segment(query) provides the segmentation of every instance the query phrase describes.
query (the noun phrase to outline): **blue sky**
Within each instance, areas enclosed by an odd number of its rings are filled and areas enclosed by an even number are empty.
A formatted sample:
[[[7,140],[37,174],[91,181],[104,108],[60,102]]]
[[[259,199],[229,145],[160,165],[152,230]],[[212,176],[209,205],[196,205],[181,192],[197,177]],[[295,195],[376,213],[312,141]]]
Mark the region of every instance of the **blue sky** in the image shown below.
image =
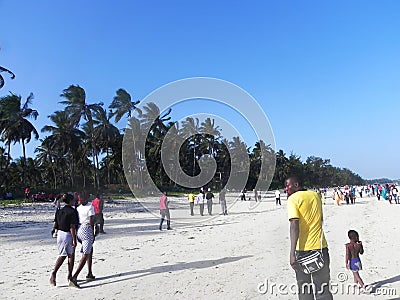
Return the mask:
[[[48,121],[47,116],[62,107],[59,103],[62,90],[72,84],[78,84],[85,89],[89,102],[103,101],[108,106],[118,88],[124,88],[136,99],[141,99],[155,89],[169,82],[188,77],[205,76],[227,80],[243,88],[257,100],[268,117],[275,135],[276,148],[301,155],[302,159],[312,155],[330,159],[333,165],[348,168],[366,178],[386,177],[400,178],[398,166],[400,94],[400,20],[398,16],[400,1],[160,1],[40,1],[0,0],[2,31],[0,38],[0,64],[16,73],[16,79],[11,81],[5,73],[6,85],[0,92],[0,97],[11,91],[26,98],[32,91],[35,97],[32,107],[38,109],[40,116],[35,126],[40,130]],[[173,113],[176,119],[196,112],[192,106]],[[28,152],[32,155],[36,142],[28,144]],[[21,153],[18,143],[13,150],[14,157]]]

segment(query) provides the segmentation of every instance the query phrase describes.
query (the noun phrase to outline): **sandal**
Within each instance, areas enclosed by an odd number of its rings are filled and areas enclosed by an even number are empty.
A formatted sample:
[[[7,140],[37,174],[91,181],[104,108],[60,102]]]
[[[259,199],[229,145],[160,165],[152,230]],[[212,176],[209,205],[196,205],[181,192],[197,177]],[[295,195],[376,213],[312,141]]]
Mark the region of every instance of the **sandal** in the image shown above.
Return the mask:
[[[89,274],[86,276],[86,280],[89,281],[95,280],[95,276],[93,274]]]

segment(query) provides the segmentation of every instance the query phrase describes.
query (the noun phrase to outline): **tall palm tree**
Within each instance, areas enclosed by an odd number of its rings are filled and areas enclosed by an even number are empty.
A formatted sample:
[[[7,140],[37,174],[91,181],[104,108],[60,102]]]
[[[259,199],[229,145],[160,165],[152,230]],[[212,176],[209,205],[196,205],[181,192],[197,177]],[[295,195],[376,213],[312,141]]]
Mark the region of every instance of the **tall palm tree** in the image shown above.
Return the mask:
[[[96,144],[96,140],[94,134],[94,126],[93,115],[94,111],[99,110],[103,104],[102,102],[91,104],[86,103],[86,95],[85,90],[78,85],[71,85],[66,90],[65,88],[60,96],[66,100],[60,101],[60,103],[66,105],[66,110],[74,126],[78,127],[80,123],[82,116],[86,120],[89,130],[90,136],[88,136],[90,144],[92,148],[93,159],[94,177],[94,185],[99,189],[98,167],[99,168],[97,160],[98,156]]]
[[[56,111],[55,113],[49,116],[49,118],[53,123],[53,125],[47,125],[43,127],[41,131],[51,133],[45,140],[47,144],[45,146],[58,153],[58,157],[65,157],[68,167],[68,171],[72,186],[74,186],[75,180],[74,180],[76,172],[75,171],[77,161],[79,156],[76,150],[85,138],[85,134],[77,128],[73,127],[72,123],[69,117],[69,114],[65,111]],[[63,176],[64,171],[61,175]]]
[[[112,144],[119,138],[120,134],[119,129],[110,122],[111,114],[107,115],[107,112],[102,108],[97,109],[99,110],[94,111],[94,134],[97,140],[99,145],[104,152],[105,149],[106,155],[106,162],[108,162],[109,154],[110,149]],[[107,181],[110,185],[110,171],[108,163],[106,164],[107,172]]]
[[[149,134],[146,138],[146,142],[149,146],[150,152],[146,152],[146,154],[149,154],[156,160],[151,162],[154,163],[155,161],[159,162],[158,166],[159,170],[160,185],[163,186],[163,167],[161,162],[160,164],[161,152],[161,144],[164,137],[167,131],[167,127],[164,123],[172,118],[167,116],[171,113],[171,108],[169,108],[164,112],[162,113],[157,105],[152,102],[148,102],[143,108],[143,112],[140,116],[141,127],[143,128],[144,132],[149,132]]]
[[[211,120],[208,116],[201,124],[200,130],[203,134],[203,140],[207,142],[208,153],[211,155],[214,155],[214,149],[215,141],[219,139],[221,135],[221,130],[219,126],[215,126],[215,120],[213,119]]]
[[[11,75],[11,79],[14,79],[15,78],[15,74],[9,70],[1,66],[0,67],[0,73],[1,73],[4,72],[9,73]],[[3,76],[0,74],[0,90],[3,87],[5,82]]]
[[[38,111],[29,107],[33,99],[33,94],[31,93],[22,105],[22,97],[11,93],[10,95],[0,98],[0,127],[2,138],[5,140],[8,147],[8,165],[10,160],[10,153],[11,143],[15,143],[18,142],[22,144],[23,152],[23,159],[22,163],[23,169],[23,180],[26,185],[26,176],[25,167],[26,159],[26,150],[25,145],[30,142],[33,134],[35,139],[39,139],[39,134],[33,124],[27,118],[33,118],[36,120],[38,116]]]
[[[199,145],[199,140],[198,135],[200,131],[199,120],[198,118],[186,117],[184,121],[182,121],[182,126],[181,133],[186,136],[190,136],[189,140],[190,142],[189,146],[190,148],[190,143],[193,150],[193,163],[192,176],[196,175],[195,174],[196,164],[196,149]]]
[[[121,88],[116,91],[116,95],[113,99],[112,103],[109,107],[110,109],[114,109],[111,113],[111,117],[115,117],[115,122],[119,122],[122,117],[126,114],[127,114],[128,118],[131,118],[132,114],[132,112],[136,109],[136,105],[141,101],[132,101],[131,98],[130,94],[125,90]]]

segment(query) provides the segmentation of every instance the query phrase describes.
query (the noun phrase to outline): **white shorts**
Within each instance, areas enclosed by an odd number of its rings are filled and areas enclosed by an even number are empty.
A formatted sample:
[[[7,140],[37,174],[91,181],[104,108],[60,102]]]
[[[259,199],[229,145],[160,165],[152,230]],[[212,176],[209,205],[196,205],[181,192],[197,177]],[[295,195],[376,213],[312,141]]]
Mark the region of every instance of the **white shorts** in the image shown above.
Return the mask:
[[[72,236],[70,232],[66,232],[59,230],[58,229],[57,236],[57,243],[59,254],[59,256],[66,256],[69,254],[74,254],[74,248],[72,244]]]

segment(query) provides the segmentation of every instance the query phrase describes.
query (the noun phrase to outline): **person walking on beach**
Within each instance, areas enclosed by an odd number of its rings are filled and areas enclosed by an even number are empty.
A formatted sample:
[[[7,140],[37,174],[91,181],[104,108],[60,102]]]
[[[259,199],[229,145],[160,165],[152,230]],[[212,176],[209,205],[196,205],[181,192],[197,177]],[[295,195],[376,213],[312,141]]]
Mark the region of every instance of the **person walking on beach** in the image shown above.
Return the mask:
[[[221,205],[221,210],[223,215],[228,215],[227,209],[226,198],[226,190],[224,189],[222,189],[219,194],[219,201]]]
[[[95,229],[98,225],[99,233],[103,234],[107,233],[104,230],[104,217],[103,213],[104,205],[104,201],[101,199],[99,194],[97,194],[95,199],[92,202],[92,206],[94,207],[95,217],[94,215],[95,225]]]
[[[336,205],[339,206],[340,202],[343,198],[343,196],[339,189],[335,188],[334,189],[333,196],[333,200],[334,200]]]
[[[399,204],[398,195],[398,190],[396,186],[394,184],[391,191],[392,195],[392,197],[396,204]]]
[[[364,290],[365,285],[358,272],[362,270],[362,266],[361,261],[359,255],[364,253],[363,245],[361,241],[359,241],[359,237],[358,233],[354,230],[348,230],[348,237],[350,240],[350,242],[346,244],[346,268],[353,272],[354,282],[357,286],[359,284]]]
[[[330,270],[329,266],[330,262],[328,247],[322,227],[323,213],[321,199],[317,193],[309,190],[302,189],[300,182],[296,177],[289,177],[285,183],[285,187],[288,197],[287,202],[288,212],[288,216],[290,223],[290,264],[295,271],[298,288],[298,296],[300,300],[307,299],[325,299],[323,300],[334,299],[329,289],[330,275]],[[322,268],[310,274],[305,273],[298,263],[298,258],[307,256],[315,252],[315,250],[322,252],[323,262]],[[314,288],[310,288],[311,284]]]
[[[161,218],[159,228],[159,230],[162,230],[162,225],[165,218],[167,221],[167,230],[171,230],[172,229],[170,226],[170,214],[168,204],[167,192],[163,192],[163,194],[160,198],[160,202],[159,205]]]
[[[280,192],[281,191],[277,190],[275,191],[276,205],[280,204],[278,205],[281,205]]]
[[[202,189],[196,197],[197,205],[198,203],[199,207],[200,215],[203,216],[204,214],[205,195]]]
[[[58,254],[59,255],[57,259],[52,274],[51,272],[50,283],[51,285],[56,286],[56,276],[57,272],[65,260],[66,257],[68,257],[68,276],[69,284],[76,287],[79,287],[76,281],[72,277],[73,266],[74,264],[75,248],[77,244],[76,233],[76,228],[79,222],[77,213],[74,208],[74,197],[70,194],[63,194],[61,198],[65,205],[64,207],[56,211],[54,221],[53,228],[58,230],[57,238]]]
[[[254,190],[254,196],[256,203],[258,200],[258,192],[255,188]]]
[[[205,197],[206,197],[207,203],[208,214],[211,215],[212,215],[212,208],[213,204],[214,194],[212,193],[210,188],[208,188],[208,191]]]
[[[189,203],[190,207],[190,212],[191,216],[194,216],[194,205],[195,195],[192,193],[191,192],[188,196]]]
[[[29,201],[27,200],[29,200],[30,188],[27,186],[25,189],[24,194],[25,192],[25,200]]]
[[[80,205],[76,208],[79,218],[79,224],[77,235],[78,241],[79,239],[82,245],[80,252],[83,253],[77,268],[74,274],[72,283],[76,283],[79,275],[86,263],[87,265],[88,273],[85,280],[90,281],[96,279],[92,272],[93,246],[95,236],[94,235],[94,217],[95,213],[94,208],[89,200],[89,196],[87,192],[83,192],[79,195],[79,199]]]

